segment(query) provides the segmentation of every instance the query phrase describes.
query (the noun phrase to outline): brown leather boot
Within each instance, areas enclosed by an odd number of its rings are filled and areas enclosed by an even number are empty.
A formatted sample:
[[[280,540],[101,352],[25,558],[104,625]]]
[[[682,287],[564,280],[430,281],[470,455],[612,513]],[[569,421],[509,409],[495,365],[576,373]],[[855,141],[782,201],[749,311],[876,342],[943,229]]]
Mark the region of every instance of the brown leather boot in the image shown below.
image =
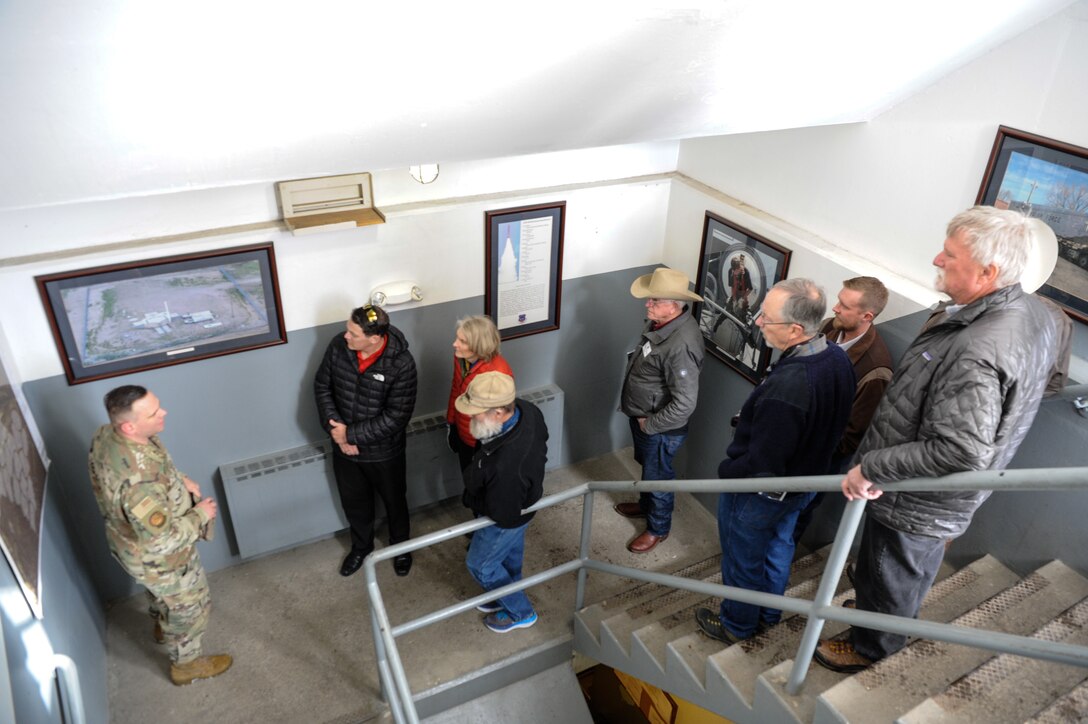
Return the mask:
[[[232,664],[232,657],[226,653],[221,655],[204,656],[183,664],[172,664],[170,668],[170,678],[174,684],[180,686],[189,684],[195,680],[215,677],[230,668]]]

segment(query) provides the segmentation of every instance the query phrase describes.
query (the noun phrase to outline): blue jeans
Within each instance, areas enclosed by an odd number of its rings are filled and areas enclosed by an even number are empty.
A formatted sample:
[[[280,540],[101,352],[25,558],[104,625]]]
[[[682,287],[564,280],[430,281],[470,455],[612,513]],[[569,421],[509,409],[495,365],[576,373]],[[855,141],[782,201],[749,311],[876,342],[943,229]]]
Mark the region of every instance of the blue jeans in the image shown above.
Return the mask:
[[[525,534],[528,523],[517,528],[505,529],[494,526],[475,531],[466,558],[466,565],[471,575],[484,590],[490,591],[522,579]],[[500,598],[498,602],[514,620],[520,621],[530,617],[536,613],[525,592],[520,591]]]
[[[799,513],[813,497],[813,493],[794,495],[778,501],[753,493],[724,493],[719,496],[718,519],[720,542],[722,550],[722,584],[754,591],[781,594],[786,590],[795,546],[792,534]],[[720,609],[720,618],[722,625],[738,638],[748,638],[754,635],[761,620],[768,625],[777,624],[781,617],[781,611],[723,599]]]
[[[639,427],[637,418],[629,418],[632,435],[635,461],[642,466],[642,480],[672,480],[677,477],[671,463],[687,436],[687,432],[646,434]],[[640,493],[639,504],[647,519],[647,529],[651,534],[659,536],[667,535],[671,529],[671,520],[674,503],[674,494],[670,492]]]

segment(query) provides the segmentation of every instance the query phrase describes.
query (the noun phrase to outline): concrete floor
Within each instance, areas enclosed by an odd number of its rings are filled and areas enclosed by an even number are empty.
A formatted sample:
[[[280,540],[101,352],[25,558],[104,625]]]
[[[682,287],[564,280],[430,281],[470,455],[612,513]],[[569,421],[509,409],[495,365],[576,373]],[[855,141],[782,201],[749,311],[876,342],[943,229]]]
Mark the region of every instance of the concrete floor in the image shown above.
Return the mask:
[[[109,698],[112,722],[270,722],[343,723],[368,721],[386,711],[380,694],[362,573],[343,579],[337,571],[349,545],[342,535],[214,572],[209,575],[214,608],[204,643],[206,653],[229,652],[236,660],[231,670],[218,678],[176,688],[168,680],[168,657],[153,641],[142,595],[119,602],[108,612]],[[532,647],[571,635],[575,582],[574,573],[528,591],[541,619],[534,627],[499,635],[486,629],[475,611],[401,637],[398,642],[412,690],[417,693]],[[689,495],[678,495],[671,538],[648,555],[629,554],[624,545],[642,530],[640,523],[619,517],[610,508],[618,498],[596,495],[592,556],[608,562],[670,572],[719,553],[714,518]],[[465,542],[458,538],[416,553],[411,575],[398,579],[386,563],[378,578],[394,625],[480,593],[464,566]],[[525,575],[576,558],[581,520],[580,499],[538,513],[527,532]],[[628,448],[548,473],[545,495],[591,480],[634,480],[639,472]],[[413,514],[413,534],[417,536],[470,519],[457,499]],[[586,604],[600,601],[634,586],[634,582],[593,572],[588,576]]]

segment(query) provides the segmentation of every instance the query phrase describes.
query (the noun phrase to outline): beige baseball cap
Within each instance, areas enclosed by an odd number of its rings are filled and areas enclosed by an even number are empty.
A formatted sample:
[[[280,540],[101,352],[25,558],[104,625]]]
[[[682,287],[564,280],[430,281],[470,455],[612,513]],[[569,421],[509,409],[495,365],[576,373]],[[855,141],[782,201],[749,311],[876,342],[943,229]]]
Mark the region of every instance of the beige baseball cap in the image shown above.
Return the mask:
[[[455,408],[464,415],[473,415],[506,405],[514,401],[516,394],[515,384],[512,377],[502,372],[492,371],[482,373],[473,378],[465,393],[455,399]]]

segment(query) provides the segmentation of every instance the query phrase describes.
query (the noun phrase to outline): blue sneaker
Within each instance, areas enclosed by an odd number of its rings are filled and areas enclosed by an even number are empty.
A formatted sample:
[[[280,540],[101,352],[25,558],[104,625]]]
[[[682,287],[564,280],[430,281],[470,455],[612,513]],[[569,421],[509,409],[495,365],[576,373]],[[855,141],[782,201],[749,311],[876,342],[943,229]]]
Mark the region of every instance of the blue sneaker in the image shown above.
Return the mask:
[[[532,627],[537,621],[538,617],[535,612],[530,616],[521,620],[515,620],[511,618],[507,612],[504,610],[487,615],[484,619],[484,623],[493,632],[504,633],[515,629]]]
[[[495,613],[504,610],[502,605],[496,600],[494,601],[487,602],[476,607],[476,610],[483,613]]]

